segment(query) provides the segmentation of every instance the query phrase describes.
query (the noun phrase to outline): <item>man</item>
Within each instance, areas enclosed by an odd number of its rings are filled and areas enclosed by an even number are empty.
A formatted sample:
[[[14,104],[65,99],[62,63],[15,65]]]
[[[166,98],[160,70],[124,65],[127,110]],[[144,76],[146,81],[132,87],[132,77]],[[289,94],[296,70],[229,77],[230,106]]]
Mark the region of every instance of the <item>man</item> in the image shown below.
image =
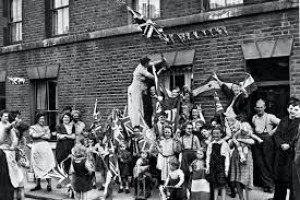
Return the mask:
[[[287,189],[290,189],[290,200],[293,200],[292,177],[292,165],[294,157],[294,151],[295,139],[298,134],[300,119],[299,112],[300,114],[300,103],[299,99],[295,98],[290,98],[288,110],[289,115],[281,120],[274,135],[275,143],[275,156],[274,167],[275,185],[275,189],[274,200],[282,200],[286,199]]]
[[[190,178],[190,172],[189,168],[192,162],[196,157],[196,152],[201,149],[200,141],[199,141],[198,137],[192,134],[193,128],[193,126],[191,122],[188,122],[185,127],[185,133],[180,139],[182,152],[181,159],[181,168],[184,173],[185,177],[185,186],[189,186]]]
[[[255,134],[264,141],[261,143],[256,143],[253,147],[253,152],[255,168],[254,172],[258,172],[253,177],[260,183],[266,193],[267,192],[272,193],[274,185],[273,176],[274,151],[273,135],[280,121],[277,117],[271,114],[265,112],[266,104],[264,100],[260,99],[256,102],[255,110],[257,114],[254,115],[252,119]]]
[[[21,171],[18,167],[15,160],[15,152],[14,150],[18,143],[18,140],[16,136],[14,131],[11,131],[11,124],[8,122],[9,118],[9,111],[3,110],[0,114],[1,119],[0,124],[0,178],[0,200],[13,200],[14,194],[14,188],[19,187],[24,178],[24,177]]]

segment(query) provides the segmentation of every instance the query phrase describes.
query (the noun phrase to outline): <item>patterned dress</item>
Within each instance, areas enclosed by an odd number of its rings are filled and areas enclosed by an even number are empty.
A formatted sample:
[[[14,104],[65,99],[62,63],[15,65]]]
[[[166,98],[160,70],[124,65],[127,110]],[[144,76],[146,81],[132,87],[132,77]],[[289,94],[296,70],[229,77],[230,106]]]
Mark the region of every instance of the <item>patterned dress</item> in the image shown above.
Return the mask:
[[[29,133],[33,139],[33,141],[31,153],[31,161],[34,173],[37,179],[38,178],[49,178],[45,176],[49,171],[55,167],[56,163],[53,152],[49,144],[45,139],[45,136],[49,138],[50,138],[50,130],[48,126],[41,126],[38,124],[31,126],[29,130]]]
[[[244,147],[248,148],[248,152],[245,156],[246,158],[246,162],[241,164],[240,160],[240,156],[238,151],[236,147],[232,154],[230,165],[230,181],[233,182],[237,182],[242,184],[245,186],[249,187],[253,187],[253,161],[251,149],[250,145],[246,144],[242,144],[242,147]],[[247,136],[243,136],[239,134],[238,133],[237,138],[238,140],[239,138],[246,139],[250,139],[249,135]]]

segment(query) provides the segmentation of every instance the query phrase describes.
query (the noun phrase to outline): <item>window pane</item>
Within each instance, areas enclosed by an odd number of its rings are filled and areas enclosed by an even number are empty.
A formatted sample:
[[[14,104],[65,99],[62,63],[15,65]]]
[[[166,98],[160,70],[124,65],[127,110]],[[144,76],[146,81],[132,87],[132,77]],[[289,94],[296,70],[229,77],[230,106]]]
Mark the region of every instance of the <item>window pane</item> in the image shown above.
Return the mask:
[[[63,11],[63,33],[68,33],[69,31],[69,8],[64,8]]]
[[[0,110],[6,109],[6,99],[4,98],[0,98]]]
[[[62,6],[68,6],[69,4],[69,0],[62,0],[62,4],[61,2]]]
[[[150,0],[149,9],[149,15],[150,13],[149,18],[155,19],[153,18],[159,18],[160,16],[160,0]]]
[[[11,24],[11,41],[13,42],[17,42],[22,40],[22,24],[20,21],[19,23],[15,23]]]
[[[46,82],[37,82],[36,85],[36,109],[41,110],[47,110],[47,86]]]
[[[57,93],[56,89],[57,87],[57,83],[55,82],[50,81],[48,82],[49,94],[49,110],[56,110],[57,108]]]
[[[54,112],[48,112],[47,115],[47,123],[49,127],[51,132],[54,132],[57,124],[57,119],[58,113]]]
[[[243,3],[243,0],[227,0],[227,6],[229,6],[241,4]]]
[[[214,9],[224,7],[226,6],[226,4],[225,0],[210,0],[210,9]]]
[[[23,21],[22,20],[22,0],[14,0],[12,1],[11,16],[11,22]]]
[[[54,1],[53,5],[55,5],[52,7],[57,8],[58,8],[62,6],[62,0],[52,0]]]
[[[0,96],[3,96],[1,97],[5,96],[5,82],[0,82]]]
[[[62,34],[63,32],[63,10],[61,9],[59,10],[57,10],[57,24],[56,22],[57,26],[57,34]]]

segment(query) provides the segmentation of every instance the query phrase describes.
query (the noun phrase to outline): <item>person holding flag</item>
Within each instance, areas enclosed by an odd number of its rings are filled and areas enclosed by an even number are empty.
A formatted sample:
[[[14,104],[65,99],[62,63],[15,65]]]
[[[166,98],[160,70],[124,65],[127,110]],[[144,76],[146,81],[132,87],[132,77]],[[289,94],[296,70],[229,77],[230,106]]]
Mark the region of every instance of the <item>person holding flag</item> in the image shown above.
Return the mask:
[[[144,117],[143,95],[147,89],[146,80],[148,79],[155,80],[156,73],[155,75],[154,75],[147,71],[148,67],[157,65],[167,61],[163,57],[161,61],[149,62],[152,60],[146,56],[140,59],[140,62],[133,72],[133,80],[131,85],[129,86],[128,91],[128,110],[132,125],[132,127],[139,126],[140,124],[140,114]],[[164,68],[160,68],[162,69],[157,72],[157,76],[161,73]]]
[[[249,95],[244,87],[238,82],[230,83],[226,83],[220,80],[214,72],[213,76],[220,86],[222,90],[225,94],[230,100],[230,103],[224,113],[225,117],[234,118],[238,117],[244,119],[246,119],[248,116],[247,112],[248,98]]]

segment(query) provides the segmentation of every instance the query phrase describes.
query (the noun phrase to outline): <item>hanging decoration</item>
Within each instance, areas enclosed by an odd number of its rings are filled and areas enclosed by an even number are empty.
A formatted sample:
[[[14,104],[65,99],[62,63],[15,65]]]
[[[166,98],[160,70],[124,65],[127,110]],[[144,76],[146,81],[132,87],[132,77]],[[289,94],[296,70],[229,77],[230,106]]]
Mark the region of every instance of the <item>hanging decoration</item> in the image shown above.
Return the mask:
[[[25,83],[25,78],[17,77],[7,77],[7,78],[12,85],[21,85]]]

